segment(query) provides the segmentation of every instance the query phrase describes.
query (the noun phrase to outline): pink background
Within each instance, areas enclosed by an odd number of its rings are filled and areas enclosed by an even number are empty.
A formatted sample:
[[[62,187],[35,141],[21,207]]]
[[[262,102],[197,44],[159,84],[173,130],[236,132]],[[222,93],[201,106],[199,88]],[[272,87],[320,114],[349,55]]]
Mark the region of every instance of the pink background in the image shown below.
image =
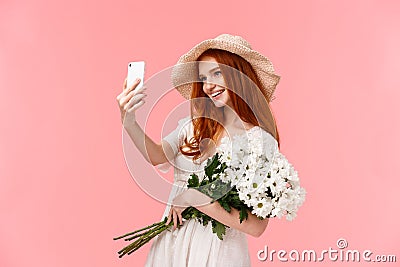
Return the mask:
[[[259,51],[270,58],[281,78],[272,107],[276,116],[281,136],[281,150],[295,166],[307,193],[306,201],[294,222],[272,219],[266,232],[259,239],[248,237],[253,266],[280,265],[278,261],[258,262],[256,253],[266,245],[272,250],[313,249],[317,251],[336,247],[336,239],[343,237],[349,242],[349,249],[370,249],[376,254],[396,254],[399,259],[400,235],[398,153],[400,149],[399,88],[400,50],[400,4],[396,1],[246,1],[238,3],[209,0],[196,2],[177,1],[113,1],[107,4],[101,1],[19,1],[1,0],[0,9],[0,266],[14,267],[27,266],[142,266],[150,246],[146,246],[133,255],[119,259],[116,252],[126,244],[111,238],[158,220],[165,207],[141,191],[130,175],[124,159],[119,111],[115,98],[120,92],[128,60],[146,60],[146,78],[174,64],[180,55],[202,40],[214,37],[221,33],[242,35]],[[323,264],[347,266],[357,263],[330,262],[327,258]],[[323,263],[292,263],[286,265],[318,266]],[[161,134],[150,127],[149,134],[157,140]],[[164,92],[152,90],[148,97],[157,97]],[[172,107],[167,104],[159,106],[161,114]],[[184,99],[176,94],[176,104]],[[144,114],[139,111],[138,115],[143,122]]]

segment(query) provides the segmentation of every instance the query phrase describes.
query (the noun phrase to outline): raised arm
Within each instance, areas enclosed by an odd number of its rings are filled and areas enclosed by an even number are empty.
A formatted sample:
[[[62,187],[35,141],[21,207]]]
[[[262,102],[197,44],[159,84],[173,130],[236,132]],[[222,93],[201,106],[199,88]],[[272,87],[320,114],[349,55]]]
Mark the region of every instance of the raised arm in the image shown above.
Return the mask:
[[[168,142],[162,141],[162,143],[156,143],[146,134],[137,122],[135,114],[135,111],[145,103],[144,99],[146,95],[145,93],[146,87],[136,88],[140,82],[138,78],[130,88],[127,88],[127,80],[125,79],[122,92],[116,97],[121,113],[121,121],[124,128],[140,152],[146,160],[153,165],[161,164],[174,157],[174,152]]]
[[[165,163],[168,159],[172,160],[174,153],[171,147],[168,142],[162,141],[162,143],[156,143],[146,134],[144,132],[138,123],[136,122],[131,123],[124,127],[130,137],[134,143],[145,159],[154,166],[160,164]]]

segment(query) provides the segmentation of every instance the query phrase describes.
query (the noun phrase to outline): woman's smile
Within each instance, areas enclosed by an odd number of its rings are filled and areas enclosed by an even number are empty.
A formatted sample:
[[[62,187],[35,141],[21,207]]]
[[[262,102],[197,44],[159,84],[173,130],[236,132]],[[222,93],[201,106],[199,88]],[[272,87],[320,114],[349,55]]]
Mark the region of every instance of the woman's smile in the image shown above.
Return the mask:
[[[215,99],[219,98],[220,95],[221,97],[221,93],[222,93],[226,90],[224,89],[220,90],[219,90],[211,94],[211,97]]]

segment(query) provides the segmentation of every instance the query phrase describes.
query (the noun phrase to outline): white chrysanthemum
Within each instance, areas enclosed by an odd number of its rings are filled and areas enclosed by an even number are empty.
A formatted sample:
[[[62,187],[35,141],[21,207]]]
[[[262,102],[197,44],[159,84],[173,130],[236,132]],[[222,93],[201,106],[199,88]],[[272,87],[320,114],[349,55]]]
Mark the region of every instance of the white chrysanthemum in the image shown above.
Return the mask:
[[[271,212],[273,208],[273,203],[272,205],[271,199],[265,198],[263,198],[257,202],[257,205],[253,206],[253,208],[252,213],[263,218],[266,218]]]
[[[288,212],[290,213],[286,214],[286,218],[288,221],[292,221],[297,215],[295,211],[291,211],[293,212]]]
[[[284,180],[284,178],[280,176],[276,176],[275,185],[276,192],[282,192],[287,189],[287,183],[285,178]]]
[[[222,155],[220,159],[221,161],[226,163],[228,165],[232,164],[231,163],[232,157],[231,153],[228,152],[223,154]]]
[[[229,168],[227,168],[224,173],[220,176],[220,178],[222,182],[227,183],[231,181],[231,178],[233,174],[233,171]]]
[[[248,193],[252,193],[251,190],[249,190],[252,186],[252,181],[249,180],[244,178],[245,179],[243,179],[236,185],[237,189]]]
[[[280,218],[284,215],[285,211],[281,205],[283,203],[276,202],[273,204],[273,208],[271,212],[271,217],[275,217],[275,216],[279,218]]]
[[[257,196],[247,192],[248,191],[242,190],[238,190],[239,198],[249,207],[251,207],[257,205],[257,200],[258,202]]]
[[[299,182],[299,178],[298,178],[297,174],[289,174],[287,178],[289,181],[298,182]]]
[[[251,180],[250,181],[257,184],[257,186],[256,190],[260,191],[264,191],[266,189],[264,184],[264,180],[265,176],[262,172],[256,172],[253,176]]]
[[[279,177],[279,174],[277,174],[273,172],[270,177],[266,179],[265,186],[266,187],[270,188],[271,191],[274,196],[277,192],[276,187],[276,181]]]
[[[294,189],[298,187],[300,187],[300,183],[299,180],[295,181],[292,181],[288,180],[288,183],[291,188]]]

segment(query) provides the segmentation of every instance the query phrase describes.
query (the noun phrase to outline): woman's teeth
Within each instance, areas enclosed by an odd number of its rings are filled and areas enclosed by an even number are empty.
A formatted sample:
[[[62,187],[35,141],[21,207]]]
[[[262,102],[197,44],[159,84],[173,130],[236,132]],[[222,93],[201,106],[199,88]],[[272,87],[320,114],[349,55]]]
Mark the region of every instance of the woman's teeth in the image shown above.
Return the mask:
[[[224,90],[219,90],[221,91],[218,91],[212,94],[212,97],[215,97],[222,93]]]

